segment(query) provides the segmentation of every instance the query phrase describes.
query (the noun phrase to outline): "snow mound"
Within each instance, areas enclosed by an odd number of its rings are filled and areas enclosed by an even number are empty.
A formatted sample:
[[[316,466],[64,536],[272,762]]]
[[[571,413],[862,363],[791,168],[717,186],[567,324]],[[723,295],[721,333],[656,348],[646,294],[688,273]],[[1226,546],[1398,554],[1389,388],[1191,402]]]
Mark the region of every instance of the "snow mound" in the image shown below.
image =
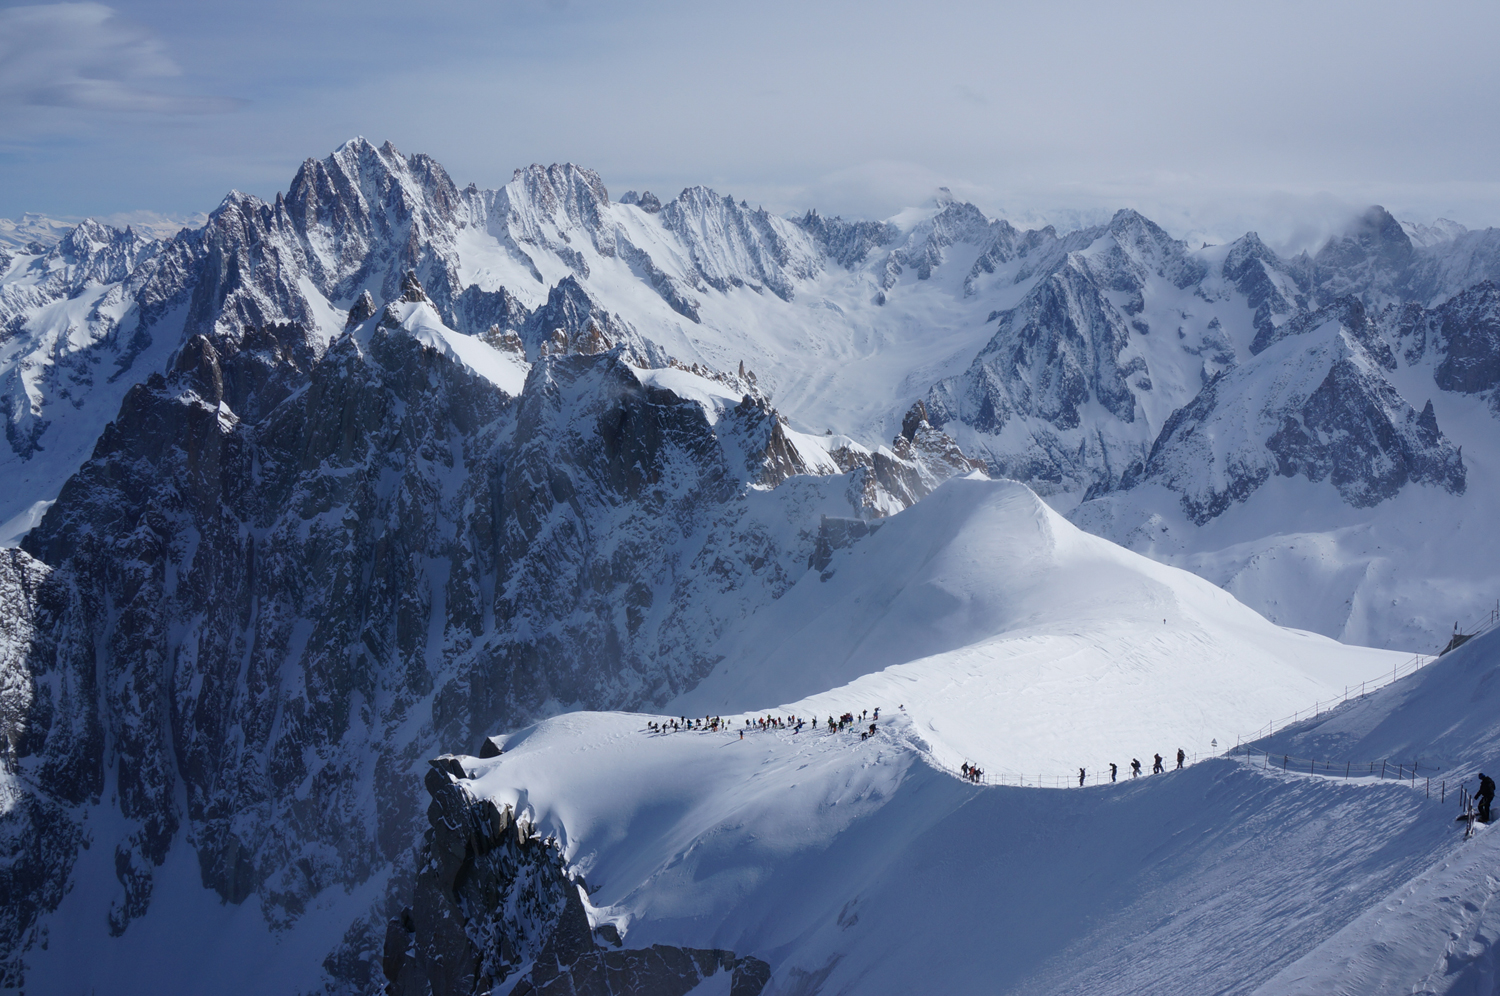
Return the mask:
[[[1030,784],[1084,767],[1092,772],[1113,760],[1124,769],[1133,755],[1149,762],[1152,753],[1208,753],[1275,717],[1342,694],[1344,686],[1379,677],[1411,656],[1343,645],[1318,635],[1276,627],[1225,592],[1192,574],[1155,562],[1077,529],[1022,484],[974,478],[953,480],[833,558],[822,574],[812,573],[719,645],[724,663],[668,709],[688,716],[764,710],[823,717],[879,707],[888,715],[903,704],[944,765],[957,768],[965,759]]]

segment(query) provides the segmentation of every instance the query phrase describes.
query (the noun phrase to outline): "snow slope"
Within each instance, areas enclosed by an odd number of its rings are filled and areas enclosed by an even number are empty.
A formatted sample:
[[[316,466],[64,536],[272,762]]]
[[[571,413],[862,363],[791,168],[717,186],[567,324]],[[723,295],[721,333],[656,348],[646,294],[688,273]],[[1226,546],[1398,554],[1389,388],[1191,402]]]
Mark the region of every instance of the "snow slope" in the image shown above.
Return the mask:
[[[583,713],[560,717],[509,737],[499,759],[463,759],[474,792],[534,818],[538,834],[557,837],[575,870],[587,879],[591,919],[616,925],[631,948],[663,943],[726,948],[770,961],[773,993],[945,991],[956,993],[1478,993],[1494,977],[1492,875],[1500,841],[1488,827],[1467,843],[1452,821],[1454,806],[1396,779],[1310,777],[1227,757],[1122,784],[1067,791],[972,786],[930,765],[936,736],[916,717],[896,713],[869,742],[848,733],[772,731],[709,733],[648,733],[640,716]],[[1457,765],[1448,776],[1457,781],[1496,746],[1492,724],[1500,637],[1486,638],[1310,727],[1357,731],[1343,746],[1359,755],[1432,742]]]
[[[1209,753],[1211,741],[1233,743],[1236,734],[1387,672],[1407,655],[1342,645],[1321,636],[1276,627],[1220,589],[1187,572],[1166,567],[1079,530],[1019,483],[974,478],[950,481],[922,502],[888,519],[875,533],[836,555],[822,575],[811,572],[717,647],[724,663],[668,708],[690,716],[765,709],[824,717],[867,708],[904,706],[945,764],[957,768],[965,758],[994,773],[1027,780],[1141,758],[1178,749]]]
[[[1438,861],[1272,979],[1262,990],[1267,996],[1312,994],[1483,993],[1495,991],[1500,965],[1493,942],[1500,933],[1500,883],[1493,873],[1500,856],[1500,835],[1482,826],[1477,837]],[[1432,781],[1451,794],[1461,782],[1472,791],[1478,771],[1500,769],[1500,731],[1492,721],[1500,701],[1496,680],[1500,656],[1500,633],[1491,631],[1449,654],[1419,674],[1319,720],[1291,727],[1257,745],[1276,754],[1404,759],[1437,769]]]

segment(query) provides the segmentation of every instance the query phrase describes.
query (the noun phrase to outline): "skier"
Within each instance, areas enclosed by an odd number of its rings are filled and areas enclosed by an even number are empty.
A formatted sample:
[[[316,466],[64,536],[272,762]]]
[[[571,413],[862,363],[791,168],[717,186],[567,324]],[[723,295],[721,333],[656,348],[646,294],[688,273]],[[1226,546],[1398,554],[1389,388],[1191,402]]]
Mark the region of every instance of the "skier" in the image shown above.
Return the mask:
[[[1481,772],[1479,776],[1479,789],[1476,795],[1476,799],[1478,803],[1478,821],[1487,825],[1490,821],[1490,808],[1496,792],[1496,785],[1493,779]]]
[[[1158,754],[1154,754],[1154,764],[1152,773],[1162,773],[1164,772],[1162,755]]]
[[[1184,766],[1184,762],[1186,757],[1184,749],[1179,748],[1177,755],[1177,769],[1181,770]]]
[[[1117,779],[1117,766],[1115,763],[1111,762],[1109,766],[1110,770],[1111,782],[1114,783]]]
[[[1085,768],[1081,767],[1079,769],[1079,786],[1083,787],[1085,779]]]
[[[1137,759],[1132,759],[1131,765],[1132,771],[1132,778],[1138,777],[1141,773],[1141,762]]]

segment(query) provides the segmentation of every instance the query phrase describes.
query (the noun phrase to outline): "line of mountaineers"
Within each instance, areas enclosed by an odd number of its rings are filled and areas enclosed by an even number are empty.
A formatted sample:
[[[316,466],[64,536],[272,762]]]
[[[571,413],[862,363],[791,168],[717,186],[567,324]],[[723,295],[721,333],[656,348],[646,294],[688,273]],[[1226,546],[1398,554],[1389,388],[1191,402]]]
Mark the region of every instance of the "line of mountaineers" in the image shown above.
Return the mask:
[[[647,728],[652,733],[735,731],[730,722],[718,716],[706,716],[701,718],[680,717],[663,722],[648,721]],[[743,727],[738,729],[739,737],[743,741],[746,732],[777,730],[789,730],[793,733],[799,733],[810,723],[815,731],[819,726],[818,721],[796,716],[775,716],[768,714],[754,719],[745,719]],[[862,710],[857,716],[849,711],[836,718],[830,715],[825,722],[828,733],[835,733],[869,721],[867,728],[860,730],[860,739],[865,740],[875,735],[880,712],[878,707],[873,710]]]
[[[735,731],[731,723],[719,716],[696,718],[681,716],[663,722],[647,721],[647,730],[653,733]],[[794,734],[800,733],[809,722],[814,730],[819,729],[818,721],[796,716],[776,716],[767,714],[753,719],[746,718],[738,729],[739,739],[743,740],[746,732],[762,732],[776,730],[788,730]],[[848,711],[836,718],[831,715],[826,718],[827,733],[838,733],[869,720],[868,727],[859,731],[861,741],[875,736],[880,713],[879,707],[872,710],[863,710],[857,715]],[[978,784],[982,782],[984,770],[965,761],[961,766],[960,773],[965,780]],[[1165,771],[1162,755],[1154,754],[1153,774]],[[1186,750],[1179,748],[1176,755],[1176,769],[1183,769],[1186,759]],[[1132,778],[1140,776],[1142,764],[1138,759],[1131,759]],[[1080,767],[1078,771],[1078,785],[1084,786],[1087,775],[1086,768]],[[1110,781],[1117,781],[1118,768],[1115,763],[1109,763]]]
[[[873,710],[863,710],[858,714],[846,712],[836,718],[830,714],[823,723],[794,715],[784,716],[767,715],[743,719],[743,726],[736,727],[729,721],[717,716],[694,718],[682,716],[661,722],[647,721],[647,730],[653,733],[663,734],[678,732],[738,732],[738,738],[743,741],[747,732],[789,731],[796,735],[810,725],[814,732],[823,726],[829,734],[839,733],[860,725],[860,741],[875,737],[880,711],[878,707]],[[1494,781],[1480,772],[1478,790],[1471,798],[1477,822],[1487,824],[1491,819],[1491,806],[1496,790]],[[985,773],[980,767],[964,761],[960,768],[961,778],[975,784],[981,784]],[[1151,774],[1165,773],[1165,762],[1161,754],[1154,753]],[[1142,775],[1142,761],[1133,757],[1129,766],[1132,779]],[[1176,753],[1176,770],[1184,769],[1187,758],[1186,751],[1180,746]],[[1119,770],[1117,764],[1111,761],[1108,765],[1109,782],[1117,782]],[[1088,774],[1086,767],[1078,767],[1078,787],[1086,786]]]

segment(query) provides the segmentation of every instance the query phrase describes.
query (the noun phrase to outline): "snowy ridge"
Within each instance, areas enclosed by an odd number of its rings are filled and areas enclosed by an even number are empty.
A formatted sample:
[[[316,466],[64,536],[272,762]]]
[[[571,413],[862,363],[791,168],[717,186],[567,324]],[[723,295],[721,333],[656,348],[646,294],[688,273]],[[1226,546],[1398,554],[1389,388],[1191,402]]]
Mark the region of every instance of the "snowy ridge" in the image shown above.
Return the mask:
[[[739,714],[755,710],[823,717],[863,708],[904,706],[939,762],[954,770],[966,759],[995,774],[1052,776],[1085,765],[1091,770],[1121,746],[1145,758],[1150,744],[1167,738],[1197,754],[1273,716],[1389,670],[1403,657],[1277,629],[1212,585],[1082,533],[1019,484],[959,478],[883,524],[877,532],[833,556],[821,575],[810,574],[718,650],[725,661],[668,709],[690,715]],[[1077,725],[1067,718],[1078,707],[1089,711],[1091,722]]]
[[[510,811],[536,840],[553,840],[585,891],[588,924],[622,937],[627,951],[662,943],[720,947],[767,960],[771,990],[906,992],[934,982],[956,992],[1157,993],[1470,992],[1496,971],[1491,948],[1494,836],[1487,827],[1468,843],[1452,820],[1456,806],[1393,779],[1296,774],[1224,757],[1138,780],[1068,792],[974,786],[920,762],[934,733],[909,712],[883,710],[877,735],[750,727],[734,714],[723,731],[652,732],[638,715],[573,713],[502,738],[502,756],[454,758],[466,797]],[[1420,756],[1442,762],[1451,787],[1494,749],[1492,680],[1500,659],[1488,636],[1404,679],[1268,745],[1279,749],[1318,739],[1318,750]],[[983,909],[984,916],[955,916],[957,909]]]

